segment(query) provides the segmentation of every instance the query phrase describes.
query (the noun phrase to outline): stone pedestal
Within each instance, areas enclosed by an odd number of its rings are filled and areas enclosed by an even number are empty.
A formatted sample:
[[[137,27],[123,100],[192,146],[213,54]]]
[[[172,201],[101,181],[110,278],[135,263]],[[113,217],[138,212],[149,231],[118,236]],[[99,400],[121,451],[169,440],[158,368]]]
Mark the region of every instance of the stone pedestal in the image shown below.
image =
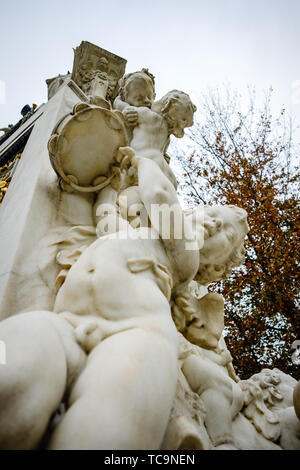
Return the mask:
[[[74,82],[68,80],[49,101],[41,107],[40,115],[36,121],[4,200],[0,208],[1,241],[0,248],[0,317],[4,318],[22,311],[41,309],[52,310],[55,293],[42,281],[38,268],[38,262],[39,252],[37,248],[41,240],[55,224],[61,193],[58,187],[57,177],[50,164],[47,144],[56,123],[65,115],[70,112],[76,103],[87,99]]]

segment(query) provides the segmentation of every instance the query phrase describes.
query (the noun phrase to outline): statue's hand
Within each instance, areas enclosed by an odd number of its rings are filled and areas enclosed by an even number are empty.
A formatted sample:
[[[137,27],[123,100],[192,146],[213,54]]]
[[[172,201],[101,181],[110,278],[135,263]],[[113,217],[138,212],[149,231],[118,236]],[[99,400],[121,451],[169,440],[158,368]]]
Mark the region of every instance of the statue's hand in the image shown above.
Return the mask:
[[[133,107],[127,107],[122,111],[123,117],[124,115],[125,122],[127,125],[128,126],[133,127],[137,125],[138,123],[138,114],[137,110]]]
[[[121,169],[125,168],[129,168],[131,166],[136,170],[138,170],[139,162],[145,159],[136,155],[134,149],[130,147],[120,147],[118,150],[117,156],[116,157],[116,161],[121,164],[120,165]]]

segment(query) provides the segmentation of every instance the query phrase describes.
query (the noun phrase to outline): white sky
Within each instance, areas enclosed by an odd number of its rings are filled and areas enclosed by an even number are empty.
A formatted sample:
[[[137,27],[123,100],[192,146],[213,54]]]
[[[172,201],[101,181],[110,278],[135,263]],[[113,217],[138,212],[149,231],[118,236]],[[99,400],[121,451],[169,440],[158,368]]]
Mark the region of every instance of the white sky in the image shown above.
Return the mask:
[[[254,84],[260,91],[272,85],[274,89],[274,102],[277,108],[284,104],[292,115],[300,120],[300,0],[149,0],[49,0],[16,0],[12,1],[0,0],[0,103],[2,90],[5,83],[5,103],[0,104],[0,127],[20,120],[20,111],[24,104],[40,103],[47,101],[46,79],[72,70],[73,56],[72,48],[78,46],[82,40],[87,40],[127,59],[127,73],[147,66],[156,77],[156,90],[158,98],[175,87],[189,93],[196,104],[201,93],[209,86],[229,81],[243,92],[248,84]]]

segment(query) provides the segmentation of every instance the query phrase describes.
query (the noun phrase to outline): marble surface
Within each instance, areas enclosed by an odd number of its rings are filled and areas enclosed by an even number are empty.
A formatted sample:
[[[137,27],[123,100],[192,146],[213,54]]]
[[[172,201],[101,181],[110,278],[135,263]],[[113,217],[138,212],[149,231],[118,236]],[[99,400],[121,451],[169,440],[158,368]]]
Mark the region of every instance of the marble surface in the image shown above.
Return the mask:
[[[244,240],[249,230],[246,211],[234,206],[200,206],[187,210],[182,208],[176,192],[177,183],[166,156],[170,136],[183,137],[185,129],[192,126],[196,108],[186,93],[174,89],[158,100],[155,94],[155,79],[147,68],[124,75],[124,59],[87,43],[76,51],[73,73],[49,80],[49,100],[35,125],[0,210],[1,235],[0,308],[0,341],[6,346],[7,364],[0,364],[0,449],[7,449],[225,449],[300,449],[299,384],[281,371],[265,369],[247,380],[237,378],[224,337],[224,298],[211,290],[210,284],[228,277],[245,260]]]

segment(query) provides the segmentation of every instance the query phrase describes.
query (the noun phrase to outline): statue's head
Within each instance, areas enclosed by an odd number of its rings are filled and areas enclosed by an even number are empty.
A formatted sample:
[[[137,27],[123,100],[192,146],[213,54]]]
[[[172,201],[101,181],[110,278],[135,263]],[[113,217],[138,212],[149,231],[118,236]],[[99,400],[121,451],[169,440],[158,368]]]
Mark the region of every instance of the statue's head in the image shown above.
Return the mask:
[[[263,368],[260,373],[255,374],[250,378],[256,382],[263,388],[271,387],[273,385],[278,385],[281,381],[280,374],[280,370],[276,369],[271,369]]]
[[[104,72],[107,72],[108,68],[108,61],[105,57],[101,57],[98,62],[98,69]]]
[[[81,77],[83,83],[86,83],[90,81],[94,78],[95,71],[91,62],[89,62],[87,63],[82,65],[79,71],[79,73]]]
[[[173,90],[164,95],[156,104],[155,102],[156,107],[159,106],[161,114],[163,115],[167,122],[169,127],[169,134],[173,134],[175,137],[179,138],[183,137],[184,133],[184,129],[193,125],[193,118],[194,114],[197,109],[195,105],[192,102],[188,94],[178,90]]]
[[[244,260],[245,251],[244,246],[245,235],[248,233],[247,214],[245,210],[231,205],[225,205],[223,206],[201,206],[193,211],[188,211],[193,220],[194,229],[197,234],[198,240],[202,241],[200,248],[200,263],[198,273],[195,279],[199,281],[201,284],[205,284],[229,277],[233,268],[239,266]]]
[[[121,100],[127,103],[132,106],[141,107],[151,107],[152,104],[155,97],[155,85],[154,76],[146,69],[141,69],[143,70],[126,75],[120,80],[119,85],[120,88],[119,93]]]

